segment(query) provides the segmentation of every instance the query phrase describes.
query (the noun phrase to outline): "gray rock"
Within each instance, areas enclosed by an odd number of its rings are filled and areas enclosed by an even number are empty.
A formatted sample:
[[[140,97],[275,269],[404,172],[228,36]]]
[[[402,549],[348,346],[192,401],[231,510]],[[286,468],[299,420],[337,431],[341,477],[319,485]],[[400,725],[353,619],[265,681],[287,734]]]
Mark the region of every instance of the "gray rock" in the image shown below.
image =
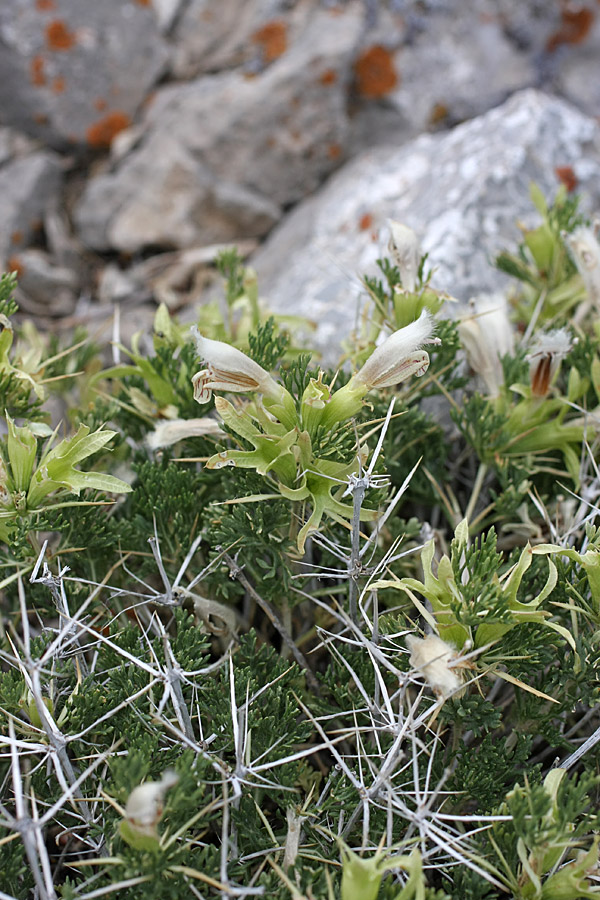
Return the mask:
[[[557,49],[556,54],[557,81],[558,89],[562,94],[584,111],[596,117],[600,112],[600,15],[596,14],[594,24],[582,40],[581,44],[573,46],[566,45]]]
[[[38,148],[37,143],[30,138],[12,128],[6,127],[0,127],[0,167],[14,157],[19,157],[27,154]]]
[[[341,337],[354,327],[362,289],[361,274],[376,274],[375,258],[385,254],[388,237],[387,218],[397,219],[413,228],[422,240],[423,249],[429,252],[429,263],[436,268],[433,285],[466,302],[472,294],[505,288],[509,281],[490,264],[498,250],[515,246],[519,238],[515,220],[537,221],[529,198],[529,183],[536,181],[547,196],[554,196],[558,183],[555,167],[572,166],[588,211],[600,208],[600,126],[563,101],[530,89],[515,95],[503,105],[445,134],[423,135],[402,148],[384,147],[361,154],[330,179],[324,188],[296,208],[274,232],[250,261],[257,271],[262,296],[275,312],[301,314],[318,323],[317,344],[328,360],[335,359]]]
[[[172,35],[175,46],[172,67],[173,74],[180,78],[190,78],[202,73],[215,72],[241,65],[256,71],[285,51],[290,42],[294,41],[302,27],[318,5],[318,0],[246,0],[242,3],[238,0],[189,0],[176,24]]]
[[[165,69],[169,56],[168,46],[159,29],[157,18],[149,4],[139,0],[103,0],[96,2],[68,0],[11,0],[0,5],[0,107],[3,123],[16,126],[60,149],[77,144],[88,144],[94,147],[108,146],[112,136],[131,122],[150,89]]]
[[[362,49],[355,63],[355,107],[353,119],[352,146],[357,151],[388,140],[405,142],[423,132],[450,126],[480,114],[502,102],[514,91],[537,85],[540,49],[539,35],[550,30],[549,17],[557,11],[538,11],[539,0],[523,0],[518,5],[512,0],[447,0],[425,7],[421,3],[397,3],[379,7],[369,20],[370,28],[365,32]],[[534,16],[536,44],[531,41],[520,24]],[[524,17],[515,7],[524,8]],[[519,32],[520,40],[510,30]]]
[[[152,8],[156,17],[159,29],[163,33],[169,33],[181,11],[184,4],[184,0],[152,0]]]
[[[37,151],[10,160],[0,167],[0,198],[2,198],[2,214],[0,218],[0,266],[9,266],[18,270],[18,255],[30,242],[33,236],[41,229],[46,211],[57,202],[60,195],[63,178],[60,157],[49,151]]]
[[[24,249],[18,256],[19,270],[19,289],[25,300],[23,307],[27,310],[33,308],[42,309],[49,315],[64,315],[71,314],[75,308],[79,284],[78,278],[73,269],[55,265],[49,255],[43,251],[35,248]]]
[[[184,85],[169,86],[158,90],[143,122],[145,129],[137,145],[124,159],[112,163],[112,169],[91,179],[75,212],[75,221],[82,240],[99,251],[111,248],[133,252],[147,246],[178,248],[200,243],[210,243],[264,235],[280,217],[284,206],[296,202],[318,187],[327,174],[339,165],[348,131],[345,84],[362,25],[362,6],[352,2],[337,16],[326,10],[316,10],[300,40],[258,75],[250,77],[238,71],[203,77]]]

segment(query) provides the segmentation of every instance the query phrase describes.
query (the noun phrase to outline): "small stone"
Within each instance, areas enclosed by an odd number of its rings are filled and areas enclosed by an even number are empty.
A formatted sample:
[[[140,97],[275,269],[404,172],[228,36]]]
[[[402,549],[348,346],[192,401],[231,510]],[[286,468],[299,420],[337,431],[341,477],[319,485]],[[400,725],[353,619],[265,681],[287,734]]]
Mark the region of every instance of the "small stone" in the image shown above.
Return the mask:
[[[21,157],[16,157],[0,167],[0,196],[2,200],[2,214],[0,218],[0,265],[6,267],[8,259],[15,257],[27,247],[34,236],[41,230],[46,210],[58,201],[63,180],[62,169],[59,157],[52,152],[40,150]]]
[[[71,314],[75,308],[79,285],[78,277],[72,269],[54,265],[49,255],[43,251],[35,248],[28,248],[15,257],[19,267],[18,278],[19,290],[24,297],[24,309],[36,308],[40,313],[43,308],[45,314],[52,316]]]

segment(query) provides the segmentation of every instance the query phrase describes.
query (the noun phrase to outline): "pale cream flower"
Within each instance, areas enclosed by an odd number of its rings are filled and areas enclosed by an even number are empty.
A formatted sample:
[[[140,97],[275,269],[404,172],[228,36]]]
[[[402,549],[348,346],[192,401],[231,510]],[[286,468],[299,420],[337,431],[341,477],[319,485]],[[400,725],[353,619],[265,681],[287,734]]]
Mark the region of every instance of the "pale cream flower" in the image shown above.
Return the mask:
[[[224,432],[217,421],[209,416],[199,418],[164,420],[159,422],[146,438],[146,444],[150,450],[155,450],[173,445],[181,440],[192,437],[215,436],[222,436]]]
[[[579,226],[571,234],[563,233],[563,238],[569,250],[583,281],[590,300],[596,305],[600,305],[600,244],[598,240],[598,231],[600,227],[600,223],[595,223],[595,227]]]
[[[166,770],[159,782],[146,782],[133,789],[128,798],[125,809],[125,815],[131,826],[141,833],[151,836],[156,836],[156,827],[162,814],[164,797],[166,791],[177,783],[179,776],[172,770]]]
[[[239,350],[228,344],[203,337],[194,325],[191,330],[195,340],[199,356],[206,362],[206,368],[193,375],[194,399],[201,405],[210,401],[213,389],[235,393],[259,392],[275,399],[280,399],[283,389],[263,368]]]
[[[504,381],[501,359],[507,354],[512,354],[514,348],[512,327],[508,317],[506,300],[501,294],[482,295],[470,301],[471,314],[460,321],[458,325],[458,332],[470,366],[483,379],[489,396],[494,397],[498,396]]]
[[[411,653],[410,658],[410,665],[423,675],[429,686],[438,697],[446,698],[458,692],[462,686],[462,681],[459,673],[456,668],[449,666],[459,658],[458,652],[454,646],[446,642],[437,635],[432,633],[423,638],[410,634],[406,636],[406,643]]]
[[[430,314],[424,309],[419,319],[392,334],[372,354],[360,370],[351,380],[352,386],[365,385],[368,390],[387,387],[400,383],[412,375],[423,376],[429,365],[429,354],[421,349],[423,344],[432,343],[439,343],[439,339],[433,338],[434,322]]]
[[[539,397],[546,396],[562,360],[568,353],[572,346],[572,338],[567,329],[563,328],[537,335],[526,358],[530,364],[530,382],[533,395]]]
[[[414,231],[407,226],[393,220],[388,220],[391,235],[388,246],[390,254],[399,271],[403,288],[410,292],[415,291],[419,267],[422,254],[418,239]]]

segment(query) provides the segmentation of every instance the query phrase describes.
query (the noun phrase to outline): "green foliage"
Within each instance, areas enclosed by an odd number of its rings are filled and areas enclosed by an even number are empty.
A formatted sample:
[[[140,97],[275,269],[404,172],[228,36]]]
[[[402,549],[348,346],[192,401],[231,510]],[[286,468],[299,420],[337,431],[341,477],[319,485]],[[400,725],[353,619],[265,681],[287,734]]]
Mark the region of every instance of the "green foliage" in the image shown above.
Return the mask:
[[[222,250],[219,254],[216,260],[216,266],[218,271],[225,280],[225,295],[228,306],[231,306],[244,292],[244,274],[243,261],[236,248]]]
[[[561,191],[550,206],[535,187],[531,197],[542,219],[498,265],[519,278],[510,342],[485,332],[486,318],[439,315],[447,296],[434,288],[415,235],[401,226],[378,278],[365,279],[368,303],[339,369],[323,372],[295,342],[297,319],[270,315],[259,301],[256,276],[231,249],[217,259],[225,300],[198,310],[198,329],[218,344],[202,375],[216,403],[198,406],[191,385],[200,363],[188,332],[160,305],[151,335],[136,335],[116,366],[101,370],[100,348],[79,332],[64,344],[12,321],[14,278],[0,280],[0,399],[7,413],[0,476],[0,711],[4,720],[0,758],[0,879],[2,893],[20,900],[54,895],[72,900],[117,895],[127,900],[250,895],[260,891],[276,900],[574,900],[597,897],[599,743],[585,742],[600,726],[600,553],[597,407],[600,400],[600,324],[570,241],[581,225],[576,199]],[[403,334],[384,341],[425,312],[425,344],[404,354]],[[535,350],[540,333],[560,324],[567,329],[546,351]],[[165,426],[183,430],[173,445],[152,440]],[[67,408],[68,426],[51,418]],[[545,364],[547,379],[531,374]]]
[[[18,311],[18,305],[13,296],[13,293],[17,285],[17,276],[15,272],[10,273],[5,273],[0,275],[0,314],[8,318],[13,315]]]
[[[286,351],[289,345],[289,338],[286,334],[275,333],[275,321],[273,317],[269,317],[266,322],[258,326],[256,332],[248,334],[249,357],[269,372],[273,370]]]
[[[310,363],[312,358],[311,354],[301,354],[287,365],[282,368],[280,374],[282,383],[284,387],[293,397],[297,398],[296,402],[299,407],[300,400],[311,379],[318,377],[319,367],[310,368]]]

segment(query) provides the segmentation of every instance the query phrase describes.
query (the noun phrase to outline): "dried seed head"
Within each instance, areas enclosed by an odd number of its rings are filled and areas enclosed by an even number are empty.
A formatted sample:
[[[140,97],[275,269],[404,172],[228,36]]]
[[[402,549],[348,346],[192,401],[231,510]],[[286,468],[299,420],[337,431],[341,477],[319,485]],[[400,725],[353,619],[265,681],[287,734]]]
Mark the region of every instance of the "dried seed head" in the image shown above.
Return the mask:
[[[450,664],[456,661],[459,655],[455,647],[447,643],[437,635],[429,634],[424,638],[420,638],[415,635],[409,634],[406,638],[407,646],[411,653],[410,658],[411,666],[420,672],[436,695],[436,696],[446,698],[456,693],[461,688],[462,682],[460,675],[455,667],[450,668]]]
[[[572,339],[570,333],[563,328],[537,335],[526,358],[530,364],[530,377],[531,389],[534,396],[541,397],[546,396],[560,365],[561,360],[567,355],[572,346]]]
[[[159,782],[147,782],[134,788],[128,798],[125,809],[126,817],[130,824],[138,831],[154,837],[156,828],[162,814],[164,796],[167,790],[177,783],[178,777],[174,771],[167,770]]]

